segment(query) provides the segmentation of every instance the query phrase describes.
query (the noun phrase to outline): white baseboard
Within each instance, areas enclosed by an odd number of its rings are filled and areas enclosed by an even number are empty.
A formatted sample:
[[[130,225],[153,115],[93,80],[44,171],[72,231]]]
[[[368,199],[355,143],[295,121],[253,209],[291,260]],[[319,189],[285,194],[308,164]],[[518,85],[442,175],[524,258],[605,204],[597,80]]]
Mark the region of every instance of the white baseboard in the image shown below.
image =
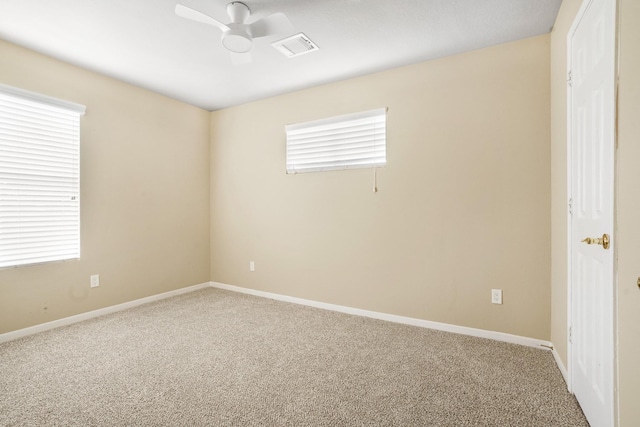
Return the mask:
[[[552,350],[552,353],[555,361],[561,373],[569,391],[571,391],[569,384],[570,384],[568,378],[568,372],[560,356],[554,347]]]
[[[75,323],[112,313],[128,309],[133,307],[191,292],[201,289],[211,287],[210,282],[200,284],[175,290],[143,298],[108,307],[64,318],[33,326],[2,334],[0,334],[0,343],[9,341],[30,335]]]
[[[567,371],[559,356],[550,342],[536,339],[498,332],[442,323],[372,311],[304,299],[241,287],[215,282],[209,282],[175,290],[76,315],[6,333],[0,335],[0,343],[9,341],[30,335],[79,322],[156,301],[191,292],[211,286],[215,288],[302,305],[398,323],[494,340],[550,350],[567,384]]]
[[[454,333],[490,339],[548,350],[554,348],[550,342],[541,340],[498,332],[467,327],[418,319],[360,309],[303,299],[284,295],[261,291],[215,282],[211,282],[211,286],[221,289],[302,305],[382,320]]]

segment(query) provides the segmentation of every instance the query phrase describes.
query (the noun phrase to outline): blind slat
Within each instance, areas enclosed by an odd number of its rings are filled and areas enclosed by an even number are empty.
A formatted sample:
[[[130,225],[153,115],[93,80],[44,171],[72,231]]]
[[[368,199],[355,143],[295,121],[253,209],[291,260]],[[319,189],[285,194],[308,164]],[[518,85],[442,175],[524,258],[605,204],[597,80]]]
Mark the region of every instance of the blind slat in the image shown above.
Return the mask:
[[[359,132],[357,133],[334,134],[323,137],[310,138],[302,140],[290,139],[290,146],[292,150],[301,149],[308,147],[319,147],[335,145],[340,145],[351,142],[366,142],[372,145],[378,145],[384,138],[384,132]]]
[[[307,155],[315,153],[334,152],[344,150],[355,150],[359,149],[362,150],[371,149],[375,150],[380,149],[380,144],[375,141],[352,140],[346,139],[348,140],[342,140],[340,144],[329,144],[305,147],[292,148],[290,156],[295,157],[299,155]]]

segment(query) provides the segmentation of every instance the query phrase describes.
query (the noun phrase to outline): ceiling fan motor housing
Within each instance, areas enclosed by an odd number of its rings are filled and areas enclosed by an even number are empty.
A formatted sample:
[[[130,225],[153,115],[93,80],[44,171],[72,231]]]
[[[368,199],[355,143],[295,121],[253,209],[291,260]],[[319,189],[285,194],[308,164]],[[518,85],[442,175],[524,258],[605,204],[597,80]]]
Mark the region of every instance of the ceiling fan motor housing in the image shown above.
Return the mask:
[[[248,6],[241,2],[235,1],[227,4],[227,12],[231,19],[232,23],[240,24],[245,23],[250,15],[250,10]]]

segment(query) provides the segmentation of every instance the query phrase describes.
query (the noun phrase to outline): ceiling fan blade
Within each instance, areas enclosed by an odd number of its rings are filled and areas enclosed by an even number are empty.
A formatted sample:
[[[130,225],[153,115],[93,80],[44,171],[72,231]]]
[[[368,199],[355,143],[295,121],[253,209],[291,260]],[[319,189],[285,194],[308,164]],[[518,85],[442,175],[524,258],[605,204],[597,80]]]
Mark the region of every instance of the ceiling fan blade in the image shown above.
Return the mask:
[[[193,9],[185,6],[181,4],[177,4],[175,8],[175,12],[178,16],[198,22],[218,27],[220,29],[223,31],[227,31],[229,27],[216,19],[199,11]]]
[[[253,38],[258,38],[276,34],[290,32],[293,28],[293,26],[289,19],[282,13],[275,13],[259,20],[249,25],[250,32]]]
[[[243,65],[248,64],[252,62],[252,58],[250,53],[248,52],[244,53],[240,53],[230,52],[232,63],[235,66]]]

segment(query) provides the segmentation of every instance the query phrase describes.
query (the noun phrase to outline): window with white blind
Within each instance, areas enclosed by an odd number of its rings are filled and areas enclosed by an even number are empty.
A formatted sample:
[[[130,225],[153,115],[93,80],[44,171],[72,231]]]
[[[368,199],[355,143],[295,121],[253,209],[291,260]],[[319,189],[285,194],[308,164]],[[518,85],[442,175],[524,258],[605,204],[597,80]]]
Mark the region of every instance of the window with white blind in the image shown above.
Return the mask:
[[[319,120],[289,125],[286,126],[286,167],[287,173],[295,173],[366,167],[377,167],[386,165],[386,108],[373,110]]]
[[[0,267],[7,267],[80,258],[79,150],[80,116],[86,111],[84,106],[43,96],[0,84]]]

